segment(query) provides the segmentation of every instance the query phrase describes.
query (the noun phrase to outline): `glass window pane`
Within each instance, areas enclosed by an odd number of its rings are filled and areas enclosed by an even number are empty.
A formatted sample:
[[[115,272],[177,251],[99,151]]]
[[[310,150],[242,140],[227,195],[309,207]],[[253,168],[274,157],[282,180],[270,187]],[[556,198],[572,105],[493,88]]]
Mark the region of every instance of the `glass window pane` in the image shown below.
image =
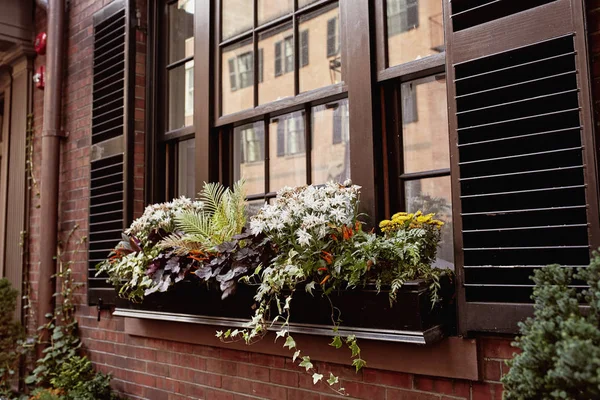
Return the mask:
[[[293,10],[293,0],[258,0],[257,6],[258,8],[258,23],[259,25],[273,20],[284,15],[291,13]]]
[[[250,39],[227,47],[222,50],[222,75],[221,79],[222,85],[221,91],[222,95],[222,113],[223,115],[254,107],[254,70],[253,49],[252,40]]]
[[[246,203],[246,207],[248,218],[248,219],[251,217],[256,215],[265,204],[266,203],[264,199],[259,199],[261,200],[255,200],[247,201]]]
[[[280,25],[259,35],[259,104],[263,104],[294,95],[294,45],[292,23]]]
[[[233,145],[234,153],[234,180],[245,179],[247,195],[265,193],[265,134],[263,122],[256,122],[234,128],[234,141]]]
[[[320,0],[298,0],[298,7],[301,8],[316,2]]]
[[[305,32],[305,43],[301,43],[299,81],[300,79],[300,93],[341,82],[342,73],[341,54],[341,35],[339,9],[337,2],[301,17],[299,21],[299,27],[300,37]]]
[[[312,108],[312,151],[311,155],[312,175],[312,182],[315,184],[320,184],[332,181],[343,183],[346,179],[350,179],[350,162],[349,127],[348,100],[345,99],[338,102],[317,106]]]
[[[195,139],[191,139],[179,142],[177,147],[178,157],[178,196],[184,195],[192,199],[196,197],[195,188]]]
[[[452,216],[451,183],[450,176],[432,178],[405,182],[406,211],[411,212],[415,212],[420,210],[424,213],[435,213],[437,219],[442,220],[445,224],[442,228],[442,235],[440,244],[438,248],[437,259],[435,266],[442,268],[454,268],[453,238],[452,231]]]
[[[433,77],[423,79],[405,83],[401,86],[403,130],[404,173],[415,172],[449,168],[449,145],[446,88],[446,80]]]
[[[277,191],[285,186],[298,186],[306,184],[306,166],[304,112],[300,111],[284,115],[271,119],[269,129],[269,141],[270,155],[269,162],[270,176],[269,187],[270,191]]]
[[[168,100],[168,117],[169,122],[168,127],[168,131],[188,126],[193,125],[193,94],[194,84],[193,80],[194,68],[194,61],[190,61],[181,66],[173,69],[168,72],[169,81],[168,86],[169,95]]]
[[[389,67],[442,52],[445,48],[443,24],[442,5],[442,0],[387,0],[386,13]]]
[[[253,27],[254,10],[253,7],[253,0],[222,0],[222,40],[225,40],[238,34],[245,32]]]
[[[169,62],[169,64],[193,55],[194,53],[194,8],[195,0],[179,0],[168,7]]]

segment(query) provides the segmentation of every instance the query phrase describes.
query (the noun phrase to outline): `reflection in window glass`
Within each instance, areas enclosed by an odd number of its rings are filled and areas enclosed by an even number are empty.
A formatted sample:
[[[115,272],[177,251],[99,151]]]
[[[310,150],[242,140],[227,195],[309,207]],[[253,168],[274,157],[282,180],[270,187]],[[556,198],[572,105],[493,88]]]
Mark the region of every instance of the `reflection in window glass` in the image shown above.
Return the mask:
[[[227,114],[250,108],[254,106],[254,93],[253,89],[254,71],[253,48],[251,40],[247,40],[227,47],[222,50],[222,67],[223,75],[221,80],[222,84],[221,88],[222,100],[222,114]],[[259,81],[262,74],[259,69]],[[262,67],[261,63],[258,64]]]
[[[270,176],[269,187],[270,191],[277,191],[285,186],[298,186],[306,184],[306,166],[304,112],[299,111],[293,113],[280,116],[271,119],[269,129],[270,136],[269,143],[270,154],[269,163]]]
[[[298,7],[301,8],[316,2],[319,0],[298,0]]]
[[[325,105],[316,106],[312,108],[312,151],[311,155],[312,175],[312,183],[319,184],[334,181],[342,183],[350,177],[349,119],[348,108],[348,100],[345,99],[338,102]]]
[[[190,198],[196,198],[195,187],[195,139],[190,139],[178,143],[177,147],[178,157],[178,167],[177,171],[178,177],[178,196],[183,195]]]
[[[169,63],[171,63],[194,55],[194,22],[194,0],[179,0],[168,7],[168,11]]]
[[[259,25],[273,20],[281,16],[291,13],[293,10],[293,0],[258,0],[257,4],[258,22]]]
[[[245,179],[246,185],[246,191],[248,195],[265,193],[265,168],[264,164],[265,154],[265,134],[263,122],[256,122],[234,128],[234,180]]]
[[[445,50],[443,25],[442,4],[441,0],[386,0],[386,13],[389,66],[397,65],[441,52]]]
[[[454,260],[452,226],[451,185],[450,176],[415,180],[405,182],[406,210],[411,213],[420,210],[424,213],[435,213],[437,219],[442,220],[445,224],[442,228],[442,235],[440,244],[438,248],[437,258],[435,266],[442,268],[454,268]]]
[[[169,118],[168,130],[173,130],[188,126],[193,125],[193,81],[194,61],[189,61],[183,65],[168,71],[168,92],[169,90],[168,103],[169,110],[168,114]]]
[[[339,19],[339,8],[337,2],[309,13],[299,18],[299,32],[306,32],[306,50],[301,49],[300,64],[305,66],[299,70],[300,91],[303,92],[334,84],[340,82],[342,74],[341,53],[341,33]],[[306,57],[301,56],[304,52]]]
[[[262,56],[260,64],[263,70],[262,79],[259,79],[259,104],[263,104],[294,95],[294,49],[293,30],[291,22],[259,34],[259,41],[258,46]]]
[[[401,87],[403,128],[402,133],[404,168],[405,173],[417,172],[449,168],[449,146],[447,105],[445,80],[434,77],[429,77],[420,80],[403,83]]]
[[[253,17],[254,13],[253,4],[253,0],[222,0],[222,40],[225,40],[250,29],[253,27]]]
[[[248,201],[247,200],[246,207],[248,218],[248,219],[253,216],[257,214],[265,204],[266,203],[264,199]]]

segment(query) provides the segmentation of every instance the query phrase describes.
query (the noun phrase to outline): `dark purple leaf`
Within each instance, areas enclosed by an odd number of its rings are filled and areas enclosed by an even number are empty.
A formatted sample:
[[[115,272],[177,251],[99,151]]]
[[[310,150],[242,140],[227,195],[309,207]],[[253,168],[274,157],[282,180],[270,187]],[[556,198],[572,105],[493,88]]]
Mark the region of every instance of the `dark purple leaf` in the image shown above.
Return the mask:
[[[203,267],[198,269],[194,272],[196,276],[198,276],[200,279],[207,280],[212,277],[212,270],[210,267],[206,266]]]

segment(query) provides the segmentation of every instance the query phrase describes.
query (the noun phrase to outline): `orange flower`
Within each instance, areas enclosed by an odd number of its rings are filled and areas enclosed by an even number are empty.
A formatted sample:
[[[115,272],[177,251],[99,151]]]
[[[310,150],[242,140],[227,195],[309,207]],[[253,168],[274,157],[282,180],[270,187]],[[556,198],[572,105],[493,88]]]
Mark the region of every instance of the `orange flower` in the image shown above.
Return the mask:
[[[344,240],[348,240],[354,235],[354,231],[350,228],[349,227],[344,225],[342,228],[342,231]]]
[[[368,260],[367,265],[367,270],[368,272],[373,265],[373,261],[372,260]]]
[[[357,232],[361,229],[361,225],[363,225],[358,221],[356,221],[355,226],[355,231]]]
[[[328,265],[332,264],[333,260],[333,256],[332,254],[327,252],[323,250],[322,253],[322,257],[326,262]]]
[[[331,275],[327,275],[320,283],[321,287],[322,286],[330,279]]]
[[[335,234],[331,234],[331,238],[335,241],[338,241],[338,239],[336,235]]]
[[[319,269],[318,267],[318,271],[328,271],[328,268],[324,267],[320,267]]]

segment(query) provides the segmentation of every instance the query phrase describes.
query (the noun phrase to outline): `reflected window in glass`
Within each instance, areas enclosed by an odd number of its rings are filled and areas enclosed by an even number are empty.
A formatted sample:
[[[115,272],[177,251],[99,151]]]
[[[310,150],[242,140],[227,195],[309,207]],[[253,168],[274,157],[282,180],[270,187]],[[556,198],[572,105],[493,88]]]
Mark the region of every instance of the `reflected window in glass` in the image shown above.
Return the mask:
[[[265,165],[264,161],[265,147],[265,132],[263,122],[256,122],[234,128],[234,180],[244,179],[246,183],[246,190],[249,195],[264,193],[265,187]]]
[[[386,13],[388,61],[390,67],[439,53],[445,50],[443,23],[442,0],[386,0]]]
[[[252,29],[254,12],[253,0],[222,0],[221,4],[222,10],[222,29],[221,34],[222,40],[226,40],[237,35]]]
[[[178,183],[177,187],[179,196],[183,195],[190,198],[196,198],[195,187],[195,139],[180,141],[177,146],[177,157],[178,161],[177,166]]]
[[[270,162],[269,166],[270,172],[270,178],[269,185],[270,191],[276,191],[285,186],[298,186],[306,184],[306,168],[304,112],[301,111],[277,117],[271,119],[269,130],[270,134],[270,140],[269,144],[270,152]]]

